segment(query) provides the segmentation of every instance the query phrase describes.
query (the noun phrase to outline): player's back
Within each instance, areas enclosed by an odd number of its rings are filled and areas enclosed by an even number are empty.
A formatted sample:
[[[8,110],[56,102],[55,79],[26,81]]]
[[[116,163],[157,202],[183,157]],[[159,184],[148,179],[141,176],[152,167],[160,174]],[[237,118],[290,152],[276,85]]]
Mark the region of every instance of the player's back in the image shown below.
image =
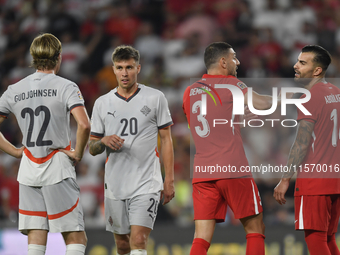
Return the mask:
[[[9,86],[0,99],[0,111],[1,115],[6,116],[11,113],[15,114],[18,123],[23,135],[23,140],[22,142],[25,147],[19,170],[18,181],[22,184],[33,186],[51,185],[69,177],[75,178],[74,167],[66,154],[57,152],[59,148],[70,148],[70,111],[77,106],[83,106],[84,102],[80,92],[78,86],[70,81],[55,75],[36,72],[13,85]]]
[[[77,85],[68,80],[62,78],[53,74],[48,74],[36,72],[13,85],[9,86],[4,95],[4,99],[10,112],[14,113],[16,117],[23,135],[23,143],[27,150],[36,158],[40,158],[45,157],[54,150],[60,148],[64,148],[68,146],[70,142],[70,110],[77,106],[83,105],[83,101],[79,92],[79,98],[74,98],[74,92],[79,90]]]
[[[236,171],[232,173],[228,170],[220,174],[215,174],[214,177],[233,178],[248,175],[248,174],[238,172],[242,166],[248,166],[243,146],[242,139],[240,132],[239,116],[232,115],[233,103],[233,96],[229,89],[223,88],[216,88],[214,84],[228,84],[236,87],[241,90],[244,94],[248,91],[245,84],[233,76],[214,76],[204,75],[203,79],[188,87],[184,94],[183,101],[183,107],[187,117],[195,144],[196,152],[194,164],[194,168],[198,167],[221,166],[231,166]],[[203,100],[206,100],[206,114],[204,114],[204,106]],[[206,99],[201,99],[204,94]]]

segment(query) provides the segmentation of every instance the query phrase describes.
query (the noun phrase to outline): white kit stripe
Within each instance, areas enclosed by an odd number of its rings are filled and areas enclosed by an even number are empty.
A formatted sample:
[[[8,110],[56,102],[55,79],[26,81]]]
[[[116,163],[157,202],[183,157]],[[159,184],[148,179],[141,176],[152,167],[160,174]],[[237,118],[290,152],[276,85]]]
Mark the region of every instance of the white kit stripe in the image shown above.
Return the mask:
[[[259,214],[257,201],[255,192],[254,187],[252,179],[251,181],[253,193],[254,202],[255,208],[255,214]]]
[[[299,229],[304,229],[303,214],[303,196],[301,196],[300,210],[299,213]]]

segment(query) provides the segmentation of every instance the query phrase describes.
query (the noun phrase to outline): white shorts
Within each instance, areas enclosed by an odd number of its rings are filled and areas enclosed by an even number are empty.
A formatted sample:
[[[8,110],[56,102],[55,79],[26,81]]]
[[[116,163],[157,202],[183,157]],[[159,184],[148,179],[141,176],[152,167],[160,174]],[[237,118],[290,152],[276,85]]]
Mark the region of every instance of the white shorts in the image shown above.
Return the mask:
[[[63,232],[84,231],[84,226],[83,211],[79,201],[79,187],[73,178],[69,178],[52,185],[37,187],[28,186],[20,184],[19,189],[19,229],[23,234],[27,234],[28,230],[35,229],[47,230],[51,232]]]
[[[129,234],[131,225],[143,226],[148,228],[153,229],[154,223],[157,215],[157,211],[160,199],[160,192],[156,193],[146,194],[136,196],[130,199],[122,200],[118,200],[112,199],[105,197],[105,207],[106,229],[107,231],[112,232],[116,234]]]

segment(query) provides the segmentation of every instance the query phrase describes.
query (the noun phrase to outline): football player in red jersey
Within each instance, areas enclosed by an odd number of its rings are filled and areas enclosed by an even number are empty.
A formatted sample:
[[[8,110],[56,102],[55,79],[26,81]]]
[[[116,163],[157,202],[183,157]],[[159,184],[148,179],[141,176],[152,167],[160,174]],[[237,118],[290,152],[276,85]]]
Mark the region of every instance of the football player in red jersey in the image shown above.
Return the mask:
[[[261,255],[265,254],[264,243],[264,227],[261,201],[258,190],[251,173],[241,172],[241,166],[248,166],[248,162],[244,151],[242,139],[240,132],[240,116],[233,115],[233,102],[244,99],[244,104],[247,104],[248,87],[237,78],[237,69],[240,64],[232,47],[224,42],[216,42],[209,45],[205,50],[204,59],[208,74],[203,75],[202,79],[187,88],[183,97],[183,109],[186,115],[195,144],[196,150],[194,168],[214,166],[225,170],[219,175],[207,175],[201,172],[194,172],[193,179],[193,194],[195,229],[195,233],[190,255],[206,255],[212,239],[216,222],[223,222],[225,218],[228,204],[234,213],[236,219],[240,219],[245,229],[247,241],[247,249],[246,254]],[[272,96],[260,95],[253,91],[252,95],[254,108],[261,110],[270,108],[272,104]],[[225,118],[236,125],[216,125],[215,121]],[[224,88],[219,85],[226,85],[229,89]],[[219,100],[212,99],[214,94]],[[207,105],[204,106],[203,99]]]
[[[339,168],[340,143],[338,147],[340,119],[340,89],[325,80],[325,73],[331,61],[331,55],[323,48],[316,45],[308,45],[303,48],[294,67],[295,73],[295,80],[311,92],[311,99],[303,105],[312,115],[304,115],[299,109],[297,118],[299,122],[295,141],[290,151],[287,166],[291,171],[284,173],[282,178],[274,190],[274,197],[278,203],[285,204],[285,194],[289,186],[289,182],[296,170],[298,173],[295,188],[295,230],[305,230],[305,240],[311,255],[340,255],[339,250],[335,241],[340,212],[340,179],[336,176]]]

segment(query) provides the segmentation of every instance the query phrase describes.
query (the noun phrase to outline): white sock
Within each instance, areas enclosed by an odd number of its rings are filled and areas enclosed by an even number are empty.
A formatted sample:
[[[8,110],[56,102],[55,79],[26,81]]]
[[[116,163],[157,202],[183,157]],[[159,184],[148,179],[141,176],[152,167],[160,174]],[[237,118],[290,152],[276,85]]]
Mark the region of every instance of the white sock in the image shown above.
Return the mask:
[[[45,254],[46,246],[42,245],[30,244],[28,246],[28,255],[43,255]]]
[[[66,246],[66,255],[84,255],[85,253],[86,246],[81,244],[70,244]]]
[[[143,249],[133,249],[135,250],[131,250],[130,255],[147,255],[147,251]]]

